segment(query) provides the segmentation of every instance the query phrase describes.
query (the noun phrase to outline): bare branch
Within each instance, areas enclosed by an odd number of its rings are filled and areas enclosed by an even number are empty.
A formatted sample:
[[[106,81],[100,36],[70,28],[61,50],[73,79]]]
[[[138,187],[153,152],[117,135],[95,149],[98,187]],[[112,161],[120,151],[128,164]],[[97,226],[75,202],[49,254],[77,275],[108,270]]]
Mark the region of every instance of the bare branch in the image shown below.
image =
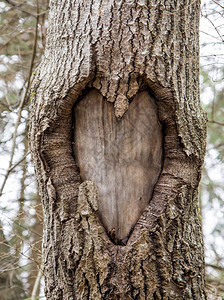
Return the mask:
[[[211,267],[217,270],[223,271],[224,273],[224,267],[218,266],[219,265],[210,264],[206,264],[206,267]]]
[[[222,8],[224,9],[224,6],[220,4],[220,3],[215,0],[211,0]]]
[[[217,121],[213,120],[208,120],[209,123],[219,124],[218,125],[224,126],[224,123],[222,122]]]
[[[37,16],[31,12],[26,10],[21,7],[24,3],[17,3],[14,1],[9,0],[5,0],[6,2],[7,3],[14,8],[24,13],[32,16],[36,18]],[[33,10],[33,6],[31,6],[32,8]]]
[[[34,18],[38,18],[38,17],[47,13],[48,11],[47,9],[46,11],[39,13],[39,12],[36,14],[26,10],[20,7],[25,3],[18,3],[14,1],[10,0],[5,0],[6,2],[7,3],[12,7],[24,13],[34,17]],[[26,3],[26,5],[28,5],[32,8],[30,9],[34,9],[34,7],[29,4]]]
[[[24,160],[30,152],[28,151],[22,158],[9,169],[9,173],[10,172]]]
[[[40,283],[41,278],[43,275],[42,267],[41,267],[38,272],[38,274],[36,278],[32,293],[31,298],[31,300],[35,300],[36,299],[36,295],[37,293],[38,287]]]

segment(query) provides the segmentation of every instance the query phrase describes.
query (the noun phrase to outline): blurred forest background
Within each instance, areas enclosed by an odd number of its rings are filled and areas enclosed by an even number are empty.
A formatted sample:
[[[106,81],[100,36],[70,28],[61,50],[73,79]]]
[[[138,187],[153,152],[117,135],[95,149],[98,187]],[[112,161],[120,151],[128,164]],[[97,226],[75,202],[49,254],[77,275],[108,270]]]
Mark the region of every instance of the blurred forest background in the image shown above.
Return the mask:
[[[41,260],[42,227],[43,215],[28,147],[29,107],[32,100],[32,95],[29,91],[37,67],[44,52],[46,32],[48,23],[48,0],[0,0],[0,145],[1,149],[0,156],[0,294],[0,300],[44,299]],[[201,98],[203,107],[208,116],[207,154],[200,189],[200,205],[205,241],[206,269],[208,287],[215,293],[224,297],[224,165],[223,160],[224,152],[224,0],[204,0],[201,9]]]

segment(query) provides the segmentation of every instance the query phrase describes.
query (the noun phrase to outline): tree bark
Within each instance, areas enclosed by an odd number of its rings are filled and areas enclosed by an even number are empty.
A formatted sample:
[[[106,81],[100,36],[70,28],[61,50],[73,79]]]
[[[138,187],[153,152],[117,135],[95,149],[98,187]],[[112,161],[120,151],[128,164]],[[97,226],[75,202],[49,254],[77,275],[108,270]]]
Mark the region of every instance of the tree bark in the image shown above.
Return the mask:
[[[205,151],[206,128],[206,118],[200,106],[199,95],[199,24],[200,2],[192,0],[160,0],[121,0],[71,1],[59,0],[50,2],[50,13],[45,55],[36,73],[31,96],[32,110],[30,129],[30,137],[31,149],[44,210],[44,268],[47,299],[206,299],[204,275],[204,253],[200,219],[198,207],[198,188]],[[129,108],[129,104],[136,95],[144,89],[153,98],[157,106],[159,120],[163,128],[163,160],[162,169],[150,200],[130,234],[125,246],[115,244],[109,237],[98,215],[98,193],[96,185],[90,181],[82,181],[72,145],[80,141],[73,141],[73,107],[92,89],[97,90],[105,100],[113,103],[116,118],[121,120]]]

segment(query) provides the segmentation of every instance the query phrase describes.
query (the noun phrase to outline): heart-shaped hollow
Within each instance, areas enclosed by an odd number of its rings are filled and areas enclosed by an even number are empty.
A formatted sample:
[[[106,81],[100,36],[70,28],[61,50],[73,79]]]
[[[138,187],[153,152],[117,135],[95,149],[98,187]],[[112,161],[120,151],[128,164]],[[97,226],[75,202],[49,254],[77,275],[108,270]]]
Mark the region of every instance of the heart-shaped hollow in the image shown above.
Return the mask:
[[[99,216],[103,225],[106,229],[108,234],[115,244],[125,244],[133,228],[152,197],[153,190],[162,168],[162,127],[159,121],[157,111],[157,107],[153,99],[147,91],[138,92],[131,103],[129,108],[125,115],[119,121],[115,116],[113,103],[108,102],[97,90],[93,89],[86,94],[82,100],[78,102],[74,110],[74,150],[75,158],[80,169],[80,174],[83,181],[88,180],[94,181],[98,189],[98,202]]]

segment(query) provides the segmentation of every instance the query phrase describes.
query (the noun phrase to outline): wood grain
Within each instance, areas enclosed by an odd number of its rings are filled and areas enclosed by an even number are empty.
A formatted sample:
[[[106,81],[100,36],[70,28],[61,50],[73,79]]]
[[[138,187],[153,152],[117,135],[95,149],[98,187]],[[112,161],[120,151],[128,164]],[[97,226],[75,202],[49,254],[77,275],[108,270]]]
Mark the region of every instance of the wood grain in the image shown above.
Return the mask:
[[[120,121],[116,118],[113,104],[105,100],[99,92],[93,89],[77,104],[74,114],[75,123],[74,138],[75,144],[74,149],[76,160],[80,169],[81,177],[83,181],[88,180],[94,181],[98,189],[99,197],[99,216],[104,226],[111,237],[115,242],[126,241],[132,228],[136,223],[151,198],[154,186],[160,174],[162,163],[162,128],[157,115],[157,108],[153,100],[146,91],[139,92],[134,98],[130,105],[129,109]]]

